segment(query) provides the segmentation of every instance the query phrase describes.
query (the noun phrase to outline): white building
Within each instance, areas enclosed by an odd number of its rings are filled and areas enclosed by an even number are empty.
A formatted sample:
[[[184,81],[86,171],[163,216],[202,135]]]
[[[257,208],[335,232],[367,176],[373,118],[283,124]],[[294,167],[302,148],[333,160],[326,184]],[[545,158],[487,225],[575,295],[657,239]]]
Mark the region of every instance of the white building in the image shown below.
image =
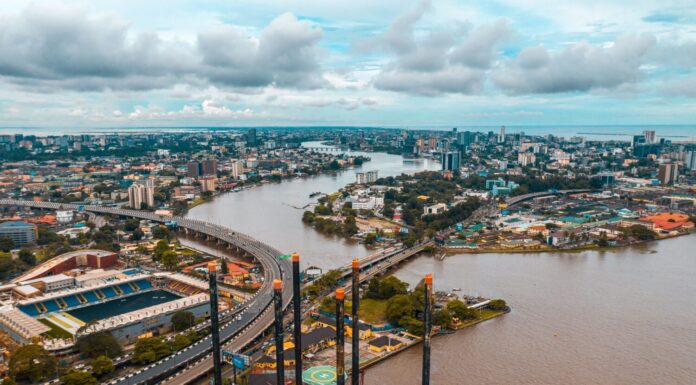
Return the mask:
[[[56,219],[58,223],[68,223],[72,222],[74,214],[73,211],[69,210],[59,210],[57,211],[56,212]]]
[[[439,203],[432,205],[428,206],[424,206],[424,215],[439,214],[443,213],[448,210],[447,209],[447,205],[443,203]]]
[[[244,172],[244,166],[242,161],[238,160],[232,160],[230,165],[230,169],[232,177],[235,179],[239,179],[240,177]]]
[[[154,206],[154,179],[147,179],[144,184],[134,184],[130,186],[128,190],[129,204],[130,207],[136,209],[141,209],[144,202],[149,208]]]

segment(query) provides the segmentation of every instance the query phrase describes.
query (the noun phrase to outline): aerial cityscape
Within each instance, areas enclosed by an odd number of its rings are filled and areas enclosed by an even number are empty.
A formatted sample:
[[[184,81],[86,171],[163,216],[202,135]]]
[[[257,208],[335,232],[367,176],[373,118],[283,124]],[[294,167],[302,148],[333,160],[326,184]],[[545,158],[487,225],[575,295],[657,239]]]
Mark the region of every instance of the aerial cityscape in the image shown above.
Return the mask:
[[[694,384],[696,380],[696,119],[695,7],[686,3],[624,2],[548,4],[530,0],[471,5],[453,1],[346,2],[42,1],[13,0],[0,4],[0,378],[2,384],[129,385],[243,384],[247,385],[558,384]]]

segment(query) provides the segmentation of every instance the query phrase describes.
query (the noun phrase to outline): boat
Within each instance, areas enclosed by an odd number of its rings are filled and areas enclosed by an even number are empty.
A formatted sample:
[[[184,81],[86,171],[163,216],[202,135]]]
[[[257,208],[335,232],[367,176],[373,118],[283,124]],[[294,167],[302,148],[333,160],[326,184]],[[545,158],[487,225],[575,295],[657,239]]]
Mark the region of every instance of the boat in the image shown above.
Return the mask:
[[[312,198],[317,196],[323,193],[319,192],[314,192],[308,195],[310,196],[308,197]]]
[[[458,292],[462,290],[461,288],[457,287],[456,287],[451,290],[454,292]]]

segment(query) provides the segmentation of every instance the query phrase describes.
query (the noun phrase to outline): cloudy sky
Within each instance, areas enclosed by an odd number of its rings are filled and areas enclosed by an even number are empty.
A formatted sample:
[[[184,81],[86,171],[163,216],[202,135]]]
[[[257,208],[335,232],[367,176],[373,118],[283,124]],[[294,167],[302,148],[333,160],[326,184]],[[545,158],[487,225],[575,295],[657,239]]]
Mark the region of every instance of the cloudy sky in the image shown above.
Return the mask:
[[[696,123],[696,0],[681,1],[613,0],[555,1],[541,0],[455,1],[365,0],[244,0],[226,1],[144,0],[33,1],[1,0],[0,5],[0,126],[335,125],[431,126],[503,125],[688,124]]]

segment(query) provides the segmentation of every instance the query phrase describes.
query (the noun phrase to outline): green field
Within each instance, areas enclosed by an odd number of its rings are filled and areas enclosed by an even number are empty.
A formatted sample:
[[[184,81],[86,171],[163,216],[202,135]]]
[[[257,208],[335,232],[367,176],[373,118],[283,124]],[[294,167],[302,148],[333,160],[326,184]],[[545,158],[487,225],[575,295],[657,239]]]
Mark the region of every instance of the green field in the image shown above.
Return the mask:
[[[73,337],[70,333],[56,325],[45,319],[37,319],[38,321],[51,328],[51,330],[45,333],[48,336],[54,338],[69,339]]]
[[[360,319],[370,324],[382,324],[387,323],[385,313],[386,315],[387,300],[367,299],[361,299],[360,304],[359,315]]]

